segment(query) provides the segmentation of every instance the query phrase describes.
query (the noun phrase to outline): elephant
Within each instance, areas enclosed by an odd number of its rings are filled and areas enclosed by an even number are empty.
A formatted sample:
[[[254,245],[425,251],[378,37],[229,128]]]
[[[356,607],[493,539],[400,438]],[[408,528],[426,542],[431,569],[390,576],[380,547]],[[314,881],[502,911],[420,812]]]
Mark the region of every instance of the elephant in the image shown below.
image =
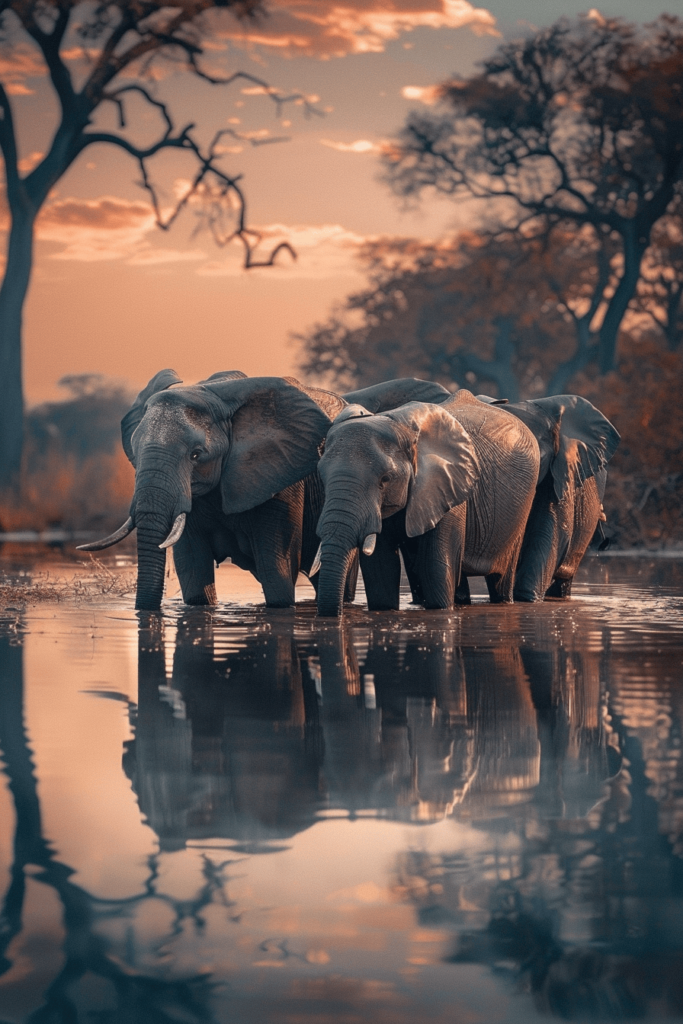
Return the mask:
[[[308,490],[309,506],[322,503],[315,474],[320,445],[334,416],[345,406],[344,400],[328,391],[304,387],[292,378],[248,377],[239,371],[220,372],[197,384],[184,387],[174,370],[162,370],[148,383],[122,421],[122,444],[137,473],[129,518],[122,528],[103,540],[81,546],[81,550],[98,550],[117,542],[137,527],[138,568],[136,609],[156,611],[161,605],[165,568],[165,548],[173,545],[175,563],[185,603],[196,605],[216,604],[214,565],[229,557],[239,566],[252,572],[261,583],[267,605],[278,608],[293,605],[298,571],[309,567],[317,546],[314,531],[317,510],[304,514]]]
[[[360,560],[370,611],[399,608],[400,548],[415,600],[428,608],[451,608],[461,572],[486,576],[491,601],[511,601],[515,569],[538,478],[540,455],[537,441],[524,423],[504,410],[482,404],[470,392],[461,390],[440,404],[413,402],[383,413],[372,413],[360,405],[349,405],[336,418],[328,432],[318,470],[325,489],[325,502],[316,528],[321,544],[312,572],[319,567],[318,614],[325,616],[340,616],[346,575],[356,549],[362,548]]]
[[[511,404],[479,395],[484,402],[504,405],[504,409],[525,423],[537,439],[541,456],[539,478],[519,560],[514,590],[514,600],[529,602],[570,596],[573,577],[604,514],[602,506],[606,482],[606,466],[619,445],[619,433],[606,417],[587,400],[577,395],[560,395]]]
[[[79,550],[100,550],[122,539],[138,527],[138,575],[136,608],[157,611],[162,597],[166,547],[172,546],[184,602],[193,605],[216,604],[214,565],[228,558],[260,580],[268,607],[285,607],[294,604],[297,573],[310,570],[318,543],[314,529],[323,503],[322,485],[315,471],[323,440],[334,417],[348,404],[345,398],[323,389],[303,386],[293,378],[248,377],[240,371],[222,371],[195,385],[183,387],[176,372],[168,369],[155,374],[122,421],[122,444],[137,473],[130,518],[117,532],[102,540],[80,546]],[[367,388],[368,398],[381,407],[413,397],[449,396],[440,385],[413,379],[401,379]],[[353,600],[358,562],[350,568],[345,597]]]

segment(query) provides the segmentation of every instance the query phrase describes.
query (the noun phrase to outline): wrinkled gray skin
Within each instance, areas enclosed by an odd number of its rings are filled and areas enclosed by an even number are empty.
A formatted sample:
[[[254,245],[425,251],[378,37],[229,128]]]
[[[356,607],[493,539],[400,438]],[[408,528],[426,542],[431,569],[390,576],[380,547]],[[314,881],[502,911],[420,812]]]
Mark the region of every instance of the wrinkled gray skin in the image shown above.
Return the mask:
[[[514,601],[538,601],[548,597],[570,597],[572,580],[600,521],[604,518],[602,503],[606,481],[606,466],[619,444],[619,434],[610,422],[587,400],[575,395],[560,395],[536,400],[504,405],[505,410],[516,416],[528,426],[538,441],[541,457],[539,480],[520,555],[514,590]],[[495,401],[481,396],[484,401]]]
[[[260,580],[268,606],[283,607],[294,604],[297,573],[310,570],[318,544],[315,528],[323,500],[322,486],[315,471],[322,441],[333,418],[347,404],[343,398],[321,389],[304,387],[294,380],[282,378],[247,378],[239,371],[219,372],[200,384],[179,388],[180,380],[173,370],[162,370],[147,384],[122,422],[123,448],[137,471],[128,527],[102,541],[82,547],[94,551],[114,543],[136,527],[138,547],[137,609],[158,610],[163,593],[165,553],[162,547],[179,515],[186,514],[184,529],[174,543],[174,561],[186,604],[205,605],[216,603],[214,564],[229,558]],[[405,400],[403,394],[448,395],[439,385],[407,378],[369,389],[377,402]],[[347,580],[346,599],[354,599],[357,558]]]
[[[298,571],[309,568],[315,551],[315,513],[305,516],[306,490],[316,493],[316,478],[303,480],[316,472],[318,449],[335,414],[346,404],[340,397],[281,378],[247,378],[237,370],[216,375],[199,384],[181,388],[175,371],[165,370],[153,377],[122,422],[122,444],[136,471],[135,490],[129,513],[137,531],[138,569],[136,608],[158,610],[163,594],[166,551],[162,548],[180,514],[186,514],[185,527],[174,548],[174,559],[185,603],[196,605],[215,604],[214,565],[229,557],[258,578],[268,606],[292,606]],[[106,542],[84,547],[97,548]]]
[[[325,504],[317,526],[322,558],[318,588],[318,612],[324,616],[341,615],[345,578],[355,552],[371,534],[377,535],[374,553],[359,556],[370,610],[399,608],[400,548],[415,599],[428,608],[451,608],[461,572],[486,576],[492,601],[511,601],[516,564],[538,477],[539,451],[537,442],[526,426],[506,411],[480,403],[470,393],[462,390],[439,405],[415,402],[375,416],[359,405],[351,405],[338,416],[329,431],[318,470],[325,486]]]

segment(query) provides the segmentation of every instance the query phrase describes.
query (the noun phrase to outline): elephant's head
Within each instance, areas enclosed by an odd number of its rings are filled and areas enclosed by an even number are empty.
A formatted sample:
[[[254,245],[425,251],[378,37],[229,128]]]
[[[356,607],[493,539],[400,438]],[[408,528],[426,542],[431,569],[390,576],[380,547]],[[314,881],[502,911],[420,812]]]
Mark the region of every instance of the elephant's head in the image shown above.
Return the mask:
[[[424,533],[436,525],[448,510],[466,499],[478,476],[479,467],[470,437],[465,430],[448,412],[434,404],[413,402],[386,413],[375,416],[359,405],[348,406],[335,420],[327,435],[324,453],[318,467],[325,489],[325,504],[316,530],[321,540],[318,608],[321,615],[341,614],[344,582],[355,549],[361,547],[368,556],[374,549],[376,535],[381,531],[383,519],[405,508],[407,536],[413,537]]]
[[[590,477],[597,477],[599,488],[604,489],[605,468],[618,447],[620,435],[607,418],[586,399],[575,395],[560,395],[505,405],[505,409],[523,421],[535,436],[539,444],[541,459],[539,483],[551,472],[556,500],[560,501],[570,488],[579,488]]]
[[[127,523],[109,538],[83,547],[92,550],[109,546],[137,527],[138,562],[137,609],[158,610],[163,592],[165,549],[179,540],[194,498],[218,490],[224,514],[243,512],[258,505],[315,470],[318,460],[318,449],[334,416],[344,405],[343,400],[326,392],[304,388],[292,379],[269,377],[248,378],[238,371],[219,373],[196,385],[184,387],[173,370],[162,370],[148,383],[122,421],[122,444],[136,471],[135,490]]]

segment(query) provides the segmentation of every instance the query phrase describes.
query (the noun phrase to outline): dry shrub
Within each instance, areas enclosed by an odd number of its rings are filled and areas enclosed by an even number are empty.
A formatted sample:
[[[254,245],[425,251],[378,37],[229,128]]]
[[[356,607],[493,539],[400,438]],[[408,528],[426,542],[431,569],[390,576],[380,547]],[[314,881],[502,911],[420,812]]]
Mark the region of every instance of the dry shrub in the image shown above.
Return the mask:
[[[654,340],[642,339],[636,340],[627,337],[622,340],[619,370],[599,380],[576,379],[573,383],[577,391],[592,400],[615,425],[621,434],[621,443],[609,467],[605,506],[609,527],[619,547],[643,546],[658,548],[683,544],[683,355],[665,350]]]
[[[94,597],[105,596],[123,597],[136,592],[135,569],[129,569],[114,571],[90,554],[85,571],[66,577],[46,571],[18,575],[14,573],[0,573],[0,609],[23,607],[43,601],[75,601],[90,600]]]
[[[134,471],[123,450],[106,453],[101,452],[82,459],[73,453],[54,452],[51,457],[37,460],[33,466],[28,459],[21,497],[13,500],[6,498],[0,508],[0,521],[5,530],[33,529],[40,530],[56,524],[67,529],[95,529],[112,524],[118,524],[126,518],[134,486]]]

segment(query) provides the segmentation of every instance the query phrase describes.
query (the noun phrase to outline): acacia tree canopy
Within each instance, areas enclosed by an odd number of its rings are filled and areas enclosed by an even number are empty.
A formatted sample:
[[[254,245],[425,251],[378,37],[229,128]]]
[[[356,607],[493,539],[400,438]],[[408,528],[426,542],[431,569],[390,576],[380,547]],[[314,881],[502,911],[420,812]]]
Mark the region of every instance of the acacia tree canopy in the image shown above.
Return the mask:
[[[449,386],[466,384],[516,401],[521,395],[544,394],[575,346],[575,319],[587,302],[584,292],[592,290],[591,263],[577,237],[545,239],[533,237],[521,240],[512,232],[491,239],[470,232],[439,244],[422,244],[408,240],[381,240],[367,244],[359,255],[369,275],[369,287],[348,297],[345,306],[301,338],[305,354],[302,369],[311,376],[325,376],[339,386],[365,386],[383,378],[414,375],[425,376]]]
[[[270,265],[281,248],[292,249],[284,242],[260,261],[254,254],[260,236],[247,225],[245,198],[238,175],[227,173],[221,162],[223,137],[238,134],[234,129],[218,130],[208,144],[202,144],[193,124],[177,124],[169,106],[160,98],[153,69],[163,57],[211,85],[226,85],[245,78],[278,106],[294,99],[312,111],[304,95],[285,95],[255,76],[239,71],[221,76],[206,69],[203,62],[205,33],[210,29],[207,19],[223,8],[238,18],[256,18],[263,12],[263,0],[182,0],[171,7],[159,0],[95,0],[86,4],[73,0],[0,0],[0,41],[11,47],[25,41],[40,53],[58,104],[58,118],[47,152],[31,170],[22,176],[11,90],[0,81],[0,150],[4,160],[6,195],[11,221],[5,273],[0,292],[0,378],[3,382],[3,401],[0,405],[0,488],[17,485],[21,463],[23,406],[21,359],[22,312],[31,273],[35,219],[53,187],[83,151],[95,143],[113,145],[129,154],[138,166],[143,187],[147,190],[160,227],[169,228],[184,207],[195,197],[202,197],[205,222],[220,245],[237,238],[243,245],[245,267]],[[163,211],[150,168],[153,158],[165,151],[184,152],[194,160],[196,169],[190,185],[170,211]],[[127,133],[131,100],[144,102],[159,126],[157,136],[145,145],[137,145]],[[99,111],[108,108],[115,110],[119,130],[101,130],[95,123]],[[82,57],[74,64],[74,52]]]
[[[510,230],[492,237],[471,232],[435,244],[406,239],[382,239],[366,244],[358,254],[369,278],[368,288],[350,295],[328,320],[297,338],[303,345],[302,371],[313,378],[323,376],[340,387],[366,386],[384,378],[415,375],[428,377],[448,386],[463,385],[510,399],[564,392],[581,365],[580,357],[605,279],[616,288],[615,247],[604,240],[597,255],[594,235],[583,227],[527,236]],[[641,336],[661,332],[667,340],[677,327],[660,318],[677,316],[683,270],[676,258],[683,220],[672,217],[662,222],[662,231],[648,251],[630,326]]]
[[[680,191],[683,178],[683,20],[665,14],[645,31],[619,19],[606,19],[598,15],[575,22],[564,19],[523,39],[503,44],[478,74],[464,81],[446,81],[441,88],[441,107],[434,112],[412,112],[395,143],[385,149],[385,178],[399,196],[416,198],[429,188],[450,196],[481,198],[498,226],[540,232],[584,228],[593,233],[597,290],[592,299],[598,325],[584,332],[574,357],[573,372],[595,359],[602,374],[614,368],[619,327],[635,292],[654,225],[664,216]],[[604,247],[618,246],[616,282],[604,269]]]

